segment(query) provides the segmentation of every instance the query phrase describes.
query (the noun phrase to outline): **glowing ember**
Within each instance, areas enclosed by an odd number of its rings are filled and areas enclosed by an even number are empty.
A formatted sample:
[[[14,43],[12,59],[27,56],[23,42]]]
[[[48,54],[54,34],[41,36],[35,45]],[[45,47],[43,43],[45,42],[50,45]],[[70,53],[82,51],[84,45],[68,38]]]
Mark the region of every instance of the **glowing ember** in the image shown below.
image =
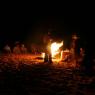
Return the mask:
[[[63,40],[61,43],[57,43],[55,42],[51,44],[51,51],[52,57],[54,57],[58,54],[60,53],[60,49],[59,51],[60,47],[62,47],[63,43]]]

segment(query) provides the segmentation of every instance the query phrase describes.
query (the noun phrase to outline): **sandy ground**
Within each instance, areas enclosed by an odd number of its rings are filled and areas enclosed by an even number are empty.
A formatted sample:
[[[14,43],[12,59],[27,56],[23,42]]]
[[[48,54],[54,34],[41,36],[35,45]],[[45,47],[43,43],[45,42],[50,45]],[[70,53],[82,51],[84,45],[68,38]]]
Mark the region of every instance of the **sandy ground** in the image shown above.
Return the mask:
[[[5,55],[1,55],[0,58],[0,95],[37,95],[95,95],[95,75],[93,74],[89,76],[83,71],[79,68],[75,67],[74,63],[72,63],[73,65],[72,67],[71,64],[65,63],[59,62],[61,63],[55,62],[52,64],[43,63],[43,59],[42,59],[37,55],[38,56],[30,55],[9,55],[11,56]]]

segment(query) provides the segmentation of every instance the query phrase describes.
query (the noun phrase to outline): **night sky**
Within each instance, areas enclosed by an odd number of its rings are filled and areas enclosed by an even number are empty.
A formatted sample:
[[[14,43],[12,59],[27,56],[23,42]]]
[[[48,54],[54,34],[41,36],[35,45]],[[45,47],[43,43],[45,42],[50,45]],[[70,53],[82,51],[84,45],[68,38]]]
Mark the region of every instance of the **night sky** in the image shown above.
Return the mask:
[[[22,43],[41,43],[43,35],[49,31],[51,31],[53,35],[57,38],[59,38],[63,40],[69,40],[66,42],[70,41],[70,38],[73,33],[76,33],[80,38],[80,43],[81,41],[84,45],[88,39],[88,37],[87,35],[91,33],[89,32],[88,32],[90,28],[88,27],[90,24],[87,20],[85,16],[79,12],[73,11],[75,12],[68,12],[68,10],[65,14],[63,10],[63,14],[59,14],[55,12],[54,14],[48,13],[46,14],[42,13],[44,14],[39,13],[41,14],[32,15],[28,17],[27,15],[27,17],[22,19],[18,18],[15,19],[16,15],[14,18],[11,18],[11,17],[4,20],[5,22],[6,23],[1,23],[0,28],[0,39],[1,47],[3,47],[6,43],[7,45],[7,43],[11,45],[15,43],[17,41],[21,42]],[[91,35],[90,36],[91,38]]]

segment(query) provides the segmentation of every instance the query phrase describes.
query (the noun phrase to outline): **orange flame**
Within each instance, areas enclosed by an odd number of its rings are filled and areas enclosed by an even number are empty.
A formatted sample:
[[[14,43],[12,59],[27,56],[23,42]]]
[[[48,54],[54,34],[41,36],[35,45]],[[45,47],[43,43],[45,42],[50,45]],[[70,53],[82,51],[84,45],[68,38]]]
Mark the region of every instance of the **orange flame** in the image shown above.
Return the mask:
[[[47,48],[49,49],[47,50],[50,50],[52,57],[52,58],[56,57],[56,55],[60,54],[60,58],[53,59],[53,61],[60,61],[61,59],[62,54],[60,53],[63,51],[60,51],[60,47],[64,46],[63,45],[63,41],[59,43],[55,42],[50,45],[49,44]],[[43,53],[45,52],[41,53],[41,57],[44,58],[45,58],[45,53]]]
[[[63,40],[61,43],[57,43],[55,42],[51,44],[51,51],[52,57],[55,57],[58,53],[59,55],[59,50],[61,46],[62,48],[63,44]]]
[[[41,57],[44,58],[45,58],[45,53],[43,53],[45,52],[41,53]]]

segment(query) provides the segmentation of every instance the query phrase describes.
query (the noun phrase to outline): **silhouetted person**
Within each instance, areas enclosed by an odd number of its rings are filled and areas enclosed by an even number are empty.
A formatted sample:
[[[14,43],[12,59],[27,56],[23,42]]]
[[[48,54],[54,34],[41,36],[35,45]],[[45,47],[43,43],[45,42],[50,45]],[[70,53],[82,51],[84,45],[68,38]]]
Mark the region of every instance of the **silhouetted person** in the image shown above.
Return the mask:
[[[16,54],[20,54],[21,52],[19,44],[17,44],[13,49],[13,53]]]
[[[72,49],[70,50],[72,54],[72,58],[75,59],[76,59],[76,54],[77,56],[76,52],[77,40],[80,38],[75,34],[72,35],[72,40],[70,48]]]
[[[93,58],[95,57],[95,53],[94,55],[95,51],[93,47],[92,47],[88,44],[85,49],[85,56],[84,57],[82,66],[86,67],[85,68],[85,72],[90,75],[93,73],[93,64],[94,66]]]
[[[43,41],[44,43],[45,55],[44,62],[47,62],[52,63],[52,58],[50,46],[51,46],[52,40],[51,33],[49,31],[44,37]]]
[[[27,49],[24,44],[22,44],[20,50],[21,48],[21,53],[24,54],[28,53],[27,52]]]
[[[82,48],[80,48],[80,56],[82,59],[85,55],[85,50]]]
[[[7,54],[11,53],[11,49],[9,45],[6,45],[4,48],[4,53],[8,53]]]

